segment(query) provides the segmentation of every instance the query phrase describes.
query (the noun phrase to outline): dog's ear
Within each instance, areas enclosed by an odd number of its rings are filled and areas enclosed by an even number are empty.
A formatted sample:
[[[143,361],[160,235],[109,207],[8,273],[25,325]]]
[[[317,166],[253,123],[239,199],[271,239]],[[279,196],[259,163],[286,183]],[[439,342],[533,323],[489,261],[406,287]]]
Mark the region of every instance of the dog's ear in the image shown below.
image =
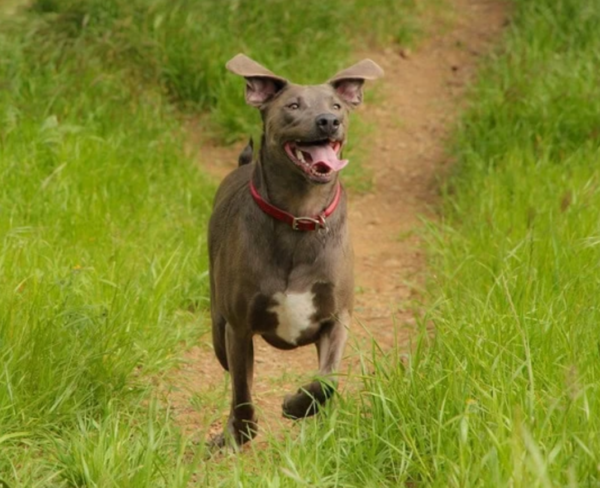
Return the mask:
[[[285,78],[279,77],[266,68],[243,54],[239,54],[226,63],[226,68],[233,73],[242,76],[246,79],[246,88],[245,97],[248,104],[258,108],[264,108],[265,104],[271,100],[280,90],[286,86],[288,82]]]
[[[358,106],[362,102],[363,96],[362,88],[365,81],[378,79],[384,75],[383,69],[376,63],[369,59],[365,59],[352,66],[337,73],[329,82],[334,88],[340,98],[346,102],[353,108]]]

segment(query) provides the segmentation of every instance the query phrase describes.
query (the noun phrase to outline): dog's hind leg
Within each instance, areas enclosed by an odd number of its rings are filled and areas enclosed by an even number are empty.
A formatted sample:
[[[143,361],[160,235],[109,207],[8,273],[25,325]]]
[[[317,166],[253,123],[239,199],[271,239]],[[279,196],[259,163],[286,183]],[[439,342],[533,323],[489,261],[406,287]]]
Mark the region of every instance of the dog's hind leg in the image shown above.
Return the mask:
[[[213,345],[215,353],[220,363],[225,370],[229,372],[229,367],[227,359],[225,331],[226,329],[226,319],[215,310],[211,310],[212,320],[212,329]]]
[[[225,336],[226,324],[226,319],[220,312],[217,306],[217,302],[215,294],[215,285],[213,281],[213,276],[211,270],[210,279],[210,304],[212,324],[212,330],[213,346],[216,356],[223,368],[227,371],[229,371],[229,369],[226,352],[226,340]]]
[[[319,377],[312,382],[300,388],[296,394],[286,396],[283,405],[283,413],[285,417],[296,419],[314,415],[318,412],[320,407],[333,395],[337,381],[335,374],[339,367],[347,338],[347,331],[350,324],[350,313],[343,313],[340,317],[328,324],[317,342],[317,348],[319,360]]]

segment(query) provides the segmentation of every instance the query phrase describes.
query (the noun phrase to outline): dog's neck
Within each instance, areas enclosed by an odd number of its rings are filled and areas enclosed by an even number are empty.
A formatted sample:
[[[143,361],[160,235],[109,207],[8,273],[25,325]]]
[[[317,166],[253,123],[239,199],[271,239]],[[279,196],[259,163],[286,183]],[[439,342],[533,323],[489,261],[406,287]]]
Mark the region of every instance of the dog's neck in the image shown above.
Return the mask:
[[[311,182],[292,166],[292,162],[288,160],[281,161],[269,154],[268,148],[263,142],[255,168],[253,178],[254,183],[263,197],[271,204],[296,216],[315,216],[322,212],[333,200],[338,182],[337,174],[330,182],[320,184]]]

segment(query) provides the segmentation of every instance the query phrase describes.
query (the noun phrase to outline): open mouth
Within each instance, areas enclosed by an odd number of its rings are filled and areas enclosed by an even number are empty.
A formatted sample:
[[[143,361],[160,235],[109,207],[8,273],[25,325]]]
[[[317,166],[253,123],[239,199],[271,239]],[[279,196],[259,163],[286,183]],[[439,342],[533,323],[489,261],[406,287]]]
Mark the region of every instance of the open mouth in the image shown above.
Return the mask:
[[[315,141],[303,141],[285,142],[284,148],[289,158],[307,174],[311,179],[324,182],[332,179],[333,175],[348,164],[348,160],[342,160],[338,158],[342,147],[342,142],[337,140],[324,139]]]

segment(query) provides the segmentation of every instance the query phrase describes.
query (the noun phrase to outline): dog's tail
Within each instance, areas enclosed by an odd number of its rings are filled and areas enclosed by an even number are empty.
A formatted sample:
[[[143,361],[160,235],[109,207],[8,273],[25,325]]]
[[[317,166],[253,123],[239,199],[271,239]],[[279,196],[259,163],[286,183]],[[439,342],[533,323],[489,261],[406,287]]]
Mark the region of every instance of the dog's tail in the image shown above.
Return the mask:
[[[254,146],[252,136],[248,143],[245,147],[240,154],[238,158],[238,166],[246,165],[252,162],[253,156],[253,148]]]

